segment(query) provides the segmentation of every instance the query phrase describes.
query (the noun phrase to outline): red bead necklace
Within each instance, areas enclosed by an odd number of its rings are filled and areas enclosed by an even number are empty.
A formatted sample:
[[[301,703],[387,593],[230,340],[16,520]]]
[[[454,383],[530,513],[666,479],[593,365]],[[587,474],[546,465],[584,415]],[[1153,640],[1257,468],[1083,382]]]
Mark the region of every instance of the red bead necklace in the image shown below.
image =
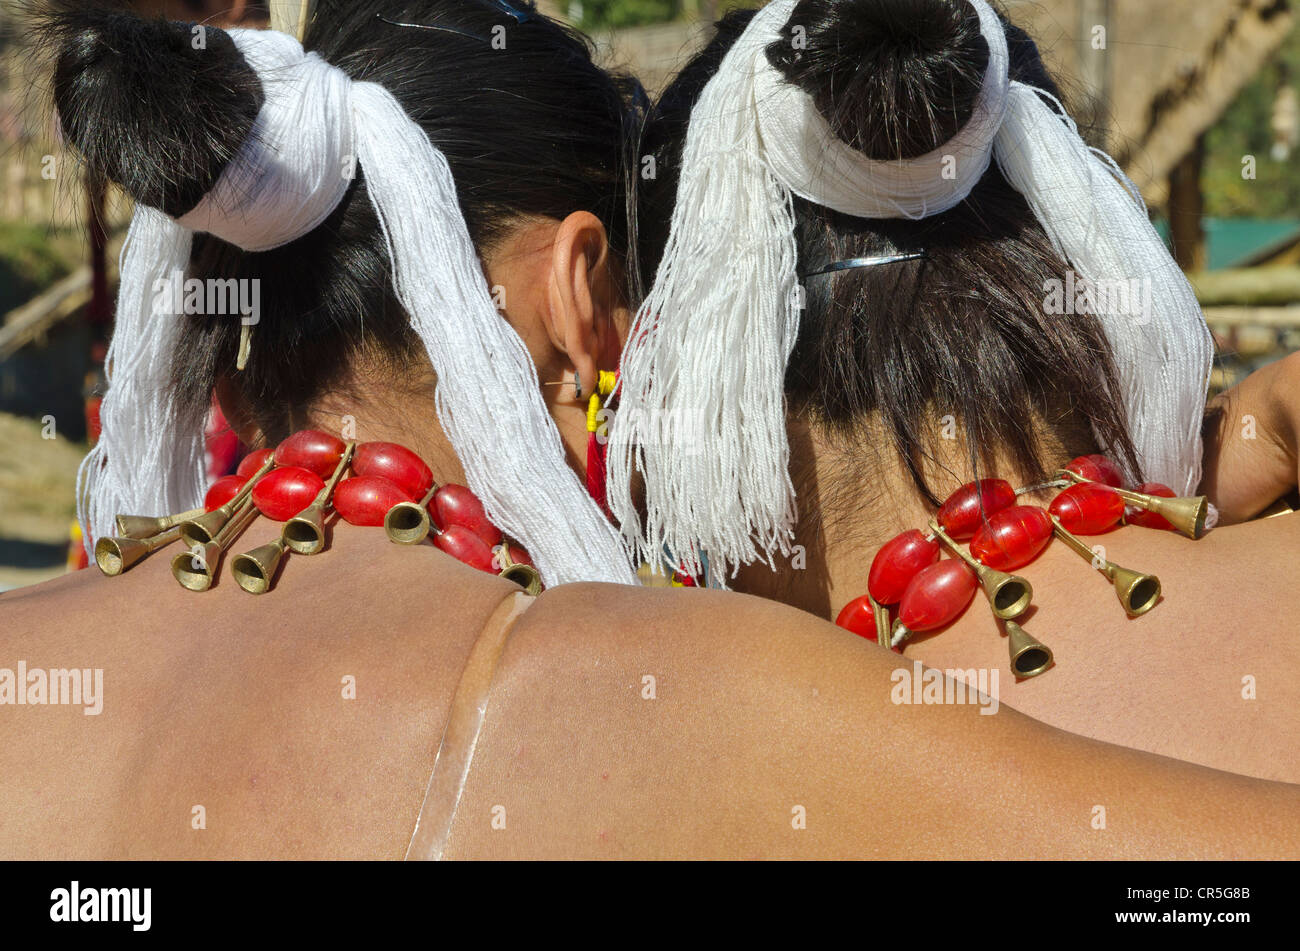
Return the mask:
[[[837,625],[896,650],[913,634],[937,630],[958,619],[982,587],[993,612],[1008,632],[1012,671],[1019,677],[1034,677],[1052,666],[1052,652],[1014,622],[1032,602],[1032,588],[1027,580],[1009,573],[1036,560],[1055,535],[1110,580],[1123,607],[1134,618],[1152,609],[1160,599],[1159,579],[1108,562],[1078,537],[1103,534],[1121,523],[1178,531],[1197,539],[1204,534],[1208,506],[1205,497],[1177,498],[1169,487],[1150,482],[1128,491],[1117,466],[1101,454],[1074,458],[1050,483],[1016,490],[1003,479],[986,479],[964,485],[943,503],[926,533],[910,528],[887,542],[878,550],[868,573],[867,593],[847,603],[837,618]],[[1049,488],[1061,489],[1047,508],[1017,503],[1022,494]],[[953,557],[940,557],[945,547]],[[968,552],[958,543],[968,541]]]
[[[490,520],[480,500],[465,485],[437,485],[427,464],[408,448],[389,442],[349,443],[316,429],[293,434],[274,448],[257,450],[242,460],[235,474],[216,480],[206,493],[203,509],[160,518],[117,517],[117,537],[99,539],[95,545],[96,562],[106,575],[119,575],[151,552],[182,539],[190,549],[173,557],[173,575],[190,590],[206,590],[214,579],[221,558],[238,535],[259,514],[282,525],[279,538],[232,559],[232,574],[241,588],[254,594],[270,590],[279,564],[287,552],[312,555],[324,549],[324,517],[330,508],[351,525],[383,527],[391,540],[400,544],[418,544],[431,536],[434,545],[471,567],[516,581],[531,594],[541,593],[541,579],[526,550],[509,540]]]

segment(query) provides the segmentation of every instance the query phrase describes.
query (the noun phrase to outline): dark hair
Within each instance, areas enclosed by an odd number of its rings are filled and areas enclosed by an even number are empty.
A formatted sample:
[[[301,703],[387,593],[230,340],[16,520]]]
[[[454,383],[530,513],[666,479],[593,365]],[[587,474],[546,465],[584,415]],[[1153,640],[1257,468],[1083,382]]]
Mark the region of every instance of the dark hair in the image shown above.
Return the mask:
[[[936,443],[938,415],[951,413],[964,429],[975,474],[995,450],[1006,450],[1025,475],[1049,471],[1066,460],[1043,458],[1047,444],[1033,422],[1046,419],[1052,439],[1072,455],[1094,451],[1099,440],[1138,472],[1110,352],[1098,320],[1090,316],[1058,317],[1044,313],[1044,281],[1062,278],[1065,267],[1023,197],[1008,185],[994,163],[962,204],[945,213],[917,221],[859,219],[795,198],[800,274],[840,260],[896,252],[924,251],[924,259],[806,278],[806,305],[784,385],[792,412],[803,412],[835,432],[851,438],[865,414],[876,411],[918,490],[932,504],[939,504],[919,465]],[[953,136],[970,118],[990,55],[973,6],[951,0],[801,0],[766,56],[785,78],[807,92],[838,137],[873,159],[904,159],[931,152]],[[715,39],[680,73],[655,105],[643,131],[642,152],[654,156],[658,178],[638,183],[640,259],[653,268],[665,249],[690,109],[754,14],[740,11],[721,20]],[[1013,78],[1057,95],[1031,38],[1007,23]],[[789,42],[797,25],[806,43]]]
[[[586,38],[515,0],[508,7],[495,0],[320,0],[303,44],[358,81],[376,82],[390,91],[448,159],[469,233],[483,256],[521,219],[538,216],[560,219],[577,210],[590,211],[605,224],[615,256],[625,256],[629,245],[629,169],[644,100],[639,84],[598,68]],[[53,95],[66,135],[85,159],[89,172],[117,183],[136,200],[179,217],[211,189],[247,137],[262,102],[261,82],[225,32],[209,27],[204,50],[192,49],[192,24],[143,19],[114,5],[58,0],[47,9],[43,27],[57,54]],[[347,196],[321,227],[284,247],[250,254],[209,235],[196,235],[189,276],[262,280],[262,308],[250,361],[232,380],[269,440],[279,440],[317,399],[339,381],[358,355],[401,367],[424,359],[424,352],[392,292],[390,265],[361,168]],[[238,320],[197,316],[175,353],[175,396],[180,413],[206,413],[216,381],[234,371],[239,331]],[[396,26],[394,22],[442,27],[442,31]],[[490,40],[505,27],[505,49]]]

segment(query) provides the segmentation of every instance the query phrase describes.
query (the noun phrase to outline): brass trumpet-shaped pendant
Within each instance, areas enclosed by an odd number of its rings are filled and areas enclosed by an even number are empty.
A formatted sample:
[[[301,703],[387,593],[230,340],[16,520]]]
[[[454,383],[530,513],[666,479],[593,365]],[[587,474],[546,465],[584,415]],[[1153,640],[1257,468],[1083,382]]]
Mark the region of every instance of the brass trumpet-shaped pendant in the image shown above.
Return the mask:
[[[1035,639],[1018,624],[1014,621],[1008,620],[1004,622],[1007,634],[1011,668],[1016,677],[1023,679],[1035,677],[1049,669],[1053,662],[1053,653],[1048,647]]]
[[[231,572],[240,588],[252,594],[262,594],[268,591],[278,566],[288,546],[283,534],[269,543],[237,556],[232,560]]]
[[[877,602],[868,593],[868,598],[872,611],[877,637],[877,644],[887,648],[891,646],[891,629],[889,611],[885,606]]]
[[[538,596],[542,590],[542,581],[539,573],[535,567],[513,561],[509,553],[508,545],[503,543],[493,550],[494,562],[500,567],[499,576],[515,583],[524,588],[526,593],[531,596]]]
[[[170,516],[152,517],[121,515],[116,516],[116,525],[119,537],[127,539],[148,540],[162,534],[186,521],[202,516],[206,512],[202,507],[186,512]]]
[[[251,523],[258,513],[250,498],[243,504],[209,541],[195,544],[189,550],[178,553],[172,560],[171,569],[174,576],[183,587],[196,592],[206,591],[210,588],[215,577],[222,555],[239,534]]]
[[[282,541],[296,553],[307,555],[315,554],[323,550],[325,541],[324,528],[324,516],[338,482],[349,465],[356,446],[356,442],[349,442],[330,479],[319,492],[311,505],[287,522],[282,533]]]
[[[1161,591],[1159,578],[1122,567],[1108,560],[1098,565],[1099,556],[1080,539],[1065,529],[1056,517],[1052,516],[1054,531],[1072,549],[1101,572],[1111,583],[1121,604],[1130,616],[1137,617],[1151,610],[1159,602]]]
[[[385,517],[384,523],[385,531],[390,541],[400,544],[413,545],[422,542],[429,534],[431,525],[428,508],[438,488],[436,481],[421,502],[401,502],[389,510]]]
[[[1208,500],[1206,496],[1166,498],[1109,486],[1111,490],[1133,506],[1163,517],[1180,533],[1192,539],[1200,539],[1205,533],[1205,524],[1208,513]],[[1092,481],[1067,470],[1061,470],[1058,474],[1079,483],[1087,483]]]
[[[237,513],[242,511],[245,502],[250,498],[253,488],[259,479],[274,466],[274,458],[269,455],[265,462],[240,490],[227,503],[216,509],[199,517],[182,522],[180,526],[180,536],[191,549],[211,543]]]
[[[97,541],[95,547],[95,561],[103,574],[110,577],[118,576],[155,551],[172,543],[179,539],[180,533],[179,525],[174,525],[164,531],[146,539],[139,539],[132,537],[118,537],[102,538]]]
[[[975,572],[992,610],[997,618],[1004,620],[1018,617],[1028,609],[1033,597],[1032,587],[1027,579],[991,568],[975,560],[932,519],[928,526],[930,531],[937,536],[946,547],[965,562]]]

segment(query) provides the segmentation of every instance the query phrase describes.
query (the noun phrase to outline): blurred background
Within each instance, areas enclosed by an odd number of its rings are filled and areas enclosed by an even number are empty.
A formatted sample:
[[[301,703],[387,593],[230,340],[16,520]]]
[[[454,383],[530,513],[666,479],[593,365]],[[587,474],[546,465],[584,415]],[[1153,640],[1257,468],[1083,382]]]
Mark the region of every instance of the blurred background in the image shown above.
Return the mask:
[[[1219,347],[1214,386],[1220,389],[1300,346],[1300,33],[1291,0],[1001,0],[1011,19],[1033,35],[1066,93],[1066,103],[1092,143],[1109,151],[1143,191],[1155,222],[1195,286]],[[117,256],[131,210],[122,196],[89,187],[60,145],[41,77],[22,29],[19,9],[31,0],[0,0],[0,591],[63,574],[80,549],[73,536],[76,467],[97,433],[105,347],[111,331]],[[538,7],[593,34],[605,63],[633,71],[654,95],[710,36],[712,21],[732,8],[762,4],[719,0],[540,0]],[[220,25],[262,26],[297,16],[310,0],[136,0],[130,5],[141,12]]]

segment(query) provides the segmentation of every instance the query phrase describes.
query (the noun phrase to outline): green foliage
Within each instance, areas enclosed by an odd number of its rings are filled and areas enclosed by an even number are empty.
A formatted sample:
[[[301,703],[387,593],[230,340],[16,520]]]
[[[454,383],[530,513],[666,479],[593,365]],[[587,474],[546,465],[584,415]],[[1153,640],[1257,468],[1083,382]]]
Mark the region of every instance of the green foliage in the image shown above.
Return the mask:
[[[616,29],[664,22],[682,17],[713,21],[735,7],[760,7],[766,0],[561,0],[571,19],[584,29]]]
[[[1275,161],[1270,154],[1272,143],[1271,118],[1276,94],[1283,83],[1300,84],[1300,27],[1293,30],[1275,58],[1255,76],[1207,135],[1207,154],[1202,183],[1208,216],[1229,217],[1284,218],[1300,217],[1300,146],[1283,162]],[[1243,158],[1250,155],[1256,160],[1256,179],[1243,179]]]
[[[0,315],[24,303],[70,272],[69,261],[52,243],[45,227],[22,223],[0,222]]]
[[[666,21],[673,19],[682,12],[682,0],[583,0],[569,3],[570,15],[575,17],[582,28],[587,29],[622,28]]]

